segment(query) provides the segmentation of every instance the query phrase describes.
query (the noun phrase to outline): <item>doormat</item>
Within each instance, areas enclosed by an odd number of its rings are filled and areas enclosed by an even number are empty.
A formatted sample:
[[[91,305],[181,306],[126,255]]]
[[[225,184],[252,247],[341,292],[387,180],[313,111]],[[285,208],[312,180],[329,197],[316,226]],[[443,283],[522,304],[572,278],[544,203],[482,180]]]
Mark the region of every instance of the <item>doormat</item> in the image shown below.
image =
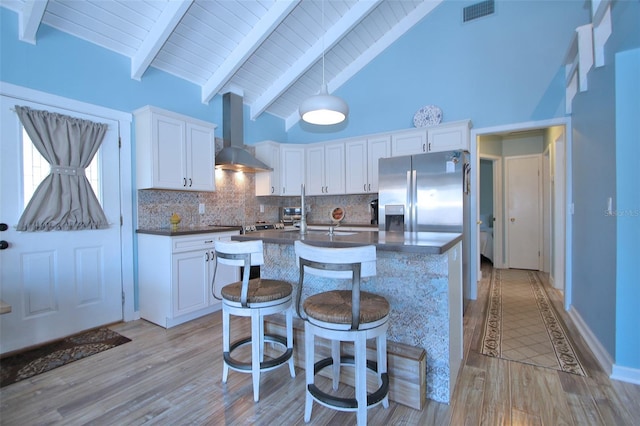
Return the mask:
[[[118,346],[131,341],[132,340],[106,328],[100,328],[84,332],[31,349],[0,359],[0,388],[56,368]]]
[[[562,322],[555,311],[537,274],[531,271],[510,269],[506,270],[495,269],[492,277],[483,334],[481,354],[557,370],[582,376],[586,375]]]

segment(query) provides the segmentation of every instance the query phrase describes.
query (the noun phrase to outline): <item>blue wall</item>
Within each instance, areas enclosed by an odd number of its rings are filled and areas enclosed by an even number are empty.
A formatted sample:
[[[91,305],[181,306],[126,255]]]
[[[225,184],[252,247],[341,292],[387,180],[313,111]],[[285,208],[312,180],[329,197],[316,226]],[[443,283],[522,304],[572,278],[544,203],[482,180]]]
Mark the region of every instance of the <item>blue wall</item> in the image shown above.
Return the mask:
[[[305,142],[345,137],[412,127],[414,113],[424,105],[435,104],[443,110],[444,121],[471,119],[475,128],[535,120],[540,120],[564,116],[564,59],[577,26],[590,22],[589,12],[582,1],[497,1],[495,15],[462,24],[462,8],[474,2],[462,1],[445,1],[417,25],[403,36],[336,92],[349,103],[350,113],[347,124],[334,126],[332,134],[314,132],[318,126],[296,125],[289,130],[289,140]]]
[[[626,357],[627,367],[640,368],[637,333],[640,325],[640,314],[636,308],[629,317],[616,317],[630,312],[626,303],[633,303],[637,308],[638,298],[632,298],[634,291],[626,281],[632,279],[637,288],[637,267],[638,239],[618,238],[622,222],[633,223],[628,229],[637,228],[638,218],[620,218],[605,213],[609,196],[615,199],[614,208],[620,208],[620,202],[629,207],[628,184],[632,182],[635,206],[638,201],[637,159],[626,158],[618,169],[616,154],[632,157],[632,142],[637,148],[638,136],[632,134],[634,127],[627,124],[622,134],[616,135],[616,126],[621,119],[635,110],[624,104],[626,110],[616,110],[623,105],[616,102],[616,91],[624,92],[637,86],[638,74],[628,75],[633,68],[628,66],[622,74],[620,80],[616,80],[616,53],[640,47],[640,2],[613,2],[612,13],[613,33],[605,48],[606,66],[591,70],[588,77],[589,90],[578,94],[574,99],[572,119],[573,133],[573,200],[575,208],[573,219],[573,287],[572,298],[573,306],[615,361],[620,362],[620,355],[635,351],[634,357]],[[619,292],[631,297],[621,307],[623,311],[618,312]],[[637,107],[638,97],[630,94],[629,102]],[[632,252],[636,260],[625,265],[625,260]],[[628,269],[617,268],[618,256]],[[631,328],[617,327],[617,322]],[[636,133],[638,115],[634,120]]]
[[[618,250],[617,255],[616,321],[616,364],[640,369],[640,315],[638,311],[638,301],[640,301],[640,286],[637,271],[640,248],[640,173],[640,119],[640,48],[618,53],[615,60],[616,72],[616,109],[617,113],[616,134],[616,164],[617,200],[615,208],[616,213]]]

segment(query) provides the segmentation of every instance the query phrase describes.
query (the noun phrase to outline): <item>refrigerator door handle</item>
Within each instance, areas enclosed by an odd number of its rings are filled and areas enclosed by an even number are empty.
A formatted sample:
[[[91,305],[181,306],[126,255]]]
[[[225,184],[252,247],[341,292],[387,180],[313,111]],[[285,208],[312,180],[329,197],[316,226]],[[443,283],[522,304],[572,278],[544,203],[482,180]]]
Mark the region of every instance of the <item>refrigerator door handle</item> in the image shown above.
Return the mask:
[[[411,170],[407,172],[407,201],[406,199],[407,215],[405,225],[404,227],[406,232],[414,232],[416,229],[416,214],[417,192],[417,170]]]

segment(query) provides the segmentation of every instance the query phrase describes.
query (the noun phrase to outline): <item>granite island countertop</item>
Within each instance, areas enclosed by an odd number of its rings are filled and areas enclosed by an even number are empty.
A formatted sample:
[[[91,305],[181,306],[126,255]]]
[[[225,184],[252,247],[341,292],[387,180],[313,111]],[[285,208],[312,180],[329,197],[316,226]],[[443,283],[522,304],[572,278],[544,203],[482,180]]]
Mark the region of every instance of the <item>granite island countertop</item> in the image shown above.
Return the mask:
[[[242,241],[247,241],[259,239],[266,243],[293,245],[295,241],[300,240],[310,244],[325,247],[352,247],[373,244],[379,250],[386,251],[431,254],[442,254],[446,252],[462,240],[462,233],[427,232],[399,233],[372,231],[342,231],[337,227],[332,236],[325,230],[308,230],[306,235],[301,235],[298,229],[288,230],[268,230],[233,236],[231,240]]]

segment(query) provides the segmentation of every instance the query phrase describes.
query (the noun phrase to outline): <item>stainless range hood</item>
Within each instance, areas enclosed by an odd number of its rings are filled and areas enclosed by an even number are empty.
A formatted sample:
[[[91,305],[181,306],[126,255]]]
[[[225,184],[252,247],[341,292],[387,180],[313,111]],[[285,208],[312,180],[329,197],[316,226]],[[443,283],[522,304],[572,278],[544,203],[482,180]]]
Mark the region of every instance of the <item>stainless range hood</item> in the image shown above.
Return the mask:
[[[271,171],[272,169],[244,149],[243,138],[243,102],[241,96],[231,93],[227,93],[223,95],[223,149],[215,155],[215,167],[219,169],[248,172],[256,172]]]

